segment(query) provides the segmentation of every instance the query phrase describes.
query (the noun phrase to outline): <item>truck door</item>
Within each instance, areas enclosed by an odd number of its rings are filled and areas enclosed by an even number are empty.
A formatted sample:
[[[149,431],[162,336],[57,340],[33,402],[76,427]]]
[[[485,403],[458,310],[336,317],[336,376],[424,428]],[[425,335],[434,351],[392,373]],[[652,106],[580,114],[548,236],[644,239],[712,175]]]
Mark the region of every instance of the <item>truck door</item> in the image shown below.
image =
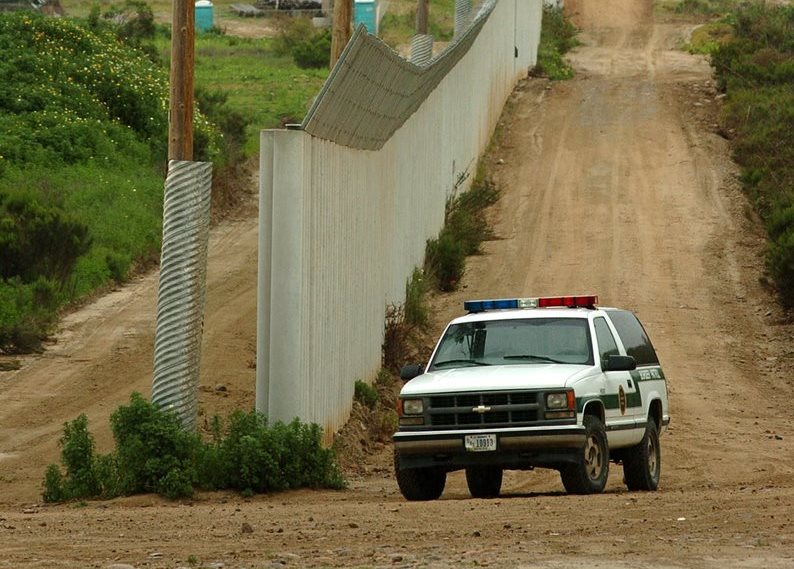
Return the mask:
[[[637,415],[642,409],[638,388],[629,371],[602,371],[604,377],[605,393],[601,398],[604,402],[607,433],[611,445],[625,443],[635,438],[636,419]],[[604,363],[609,355],[620,355],[619,349],[612,332],[605,318],[598,317],[594,319],[594,324],[598,354],[604,370]]]

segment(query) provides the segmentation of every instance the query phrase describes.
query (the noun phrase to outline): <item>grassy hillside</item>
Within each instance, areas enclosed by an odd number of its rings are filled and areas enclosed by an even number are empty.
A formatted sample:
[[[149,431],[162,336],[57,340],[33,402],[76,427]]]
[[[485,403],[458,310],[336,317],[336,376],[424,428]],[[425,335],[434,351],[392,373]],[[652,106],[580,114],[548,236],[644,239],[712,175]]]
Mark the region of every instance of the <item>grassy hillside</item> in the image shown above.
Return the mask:
[[[731,0],[684,0],[675,7],[676,11],[696,14],[710,20],[693,32],[692,42],[686,47],[691,51],[709,55],[721,90],[727,95],[723,115],[723,132],[732,139],[736,162],[742,167],[742,181],[745,189],[766,224],[770,240],[767,256],[768,273],[784,305],[794,308],[794,132],[791,127],[794,123],[794,9],[791,5]]]
[[[741,4],[726,20],[734,32],[712,53],[712,63],[715,68],[720,87],[727,95],[725,118],[727,132],[733,134],[735,157],[743,170],[742,179],[746,190],[766,223],[770,240],[767,263],[770,274],[777,286],[784,304],[794,308],[794,129],[794,5]]]
[[[0,15],[0,49],[4,55],[0,63],[0,193],[0,352],[35,349],[61,307],[113,281],[122,282],[135,264],[153,262],[159,257],[163,185],[167,139],[168,65],[163,56],[168,53],[168,33],[160,31],[129,37],[97,12],[84,21],[46,18],[30,13]],[[231,155],[236,161],[256,153],[259,130],[300,119],[328,71],[298,69],[289,56],[277,55],[273,40],[247,40],[206,33],[197,38],[196,87],[200,105],[218,127],[197,112],[194,120],[195,160],[209,160],[228,168]]]
[[[154,254],[159,246],[163,154],[165,150],[167,75],[138,49],[120,44],[114,35],[102,30],[91,31],[67,20],[46,18],[33,14],[19,13],[0,16],[0,73],[4,78],[0,91],[0,197],[0,346],[33,347],[56,307],[90,291],[113,278],[122,280],[134,259]]]

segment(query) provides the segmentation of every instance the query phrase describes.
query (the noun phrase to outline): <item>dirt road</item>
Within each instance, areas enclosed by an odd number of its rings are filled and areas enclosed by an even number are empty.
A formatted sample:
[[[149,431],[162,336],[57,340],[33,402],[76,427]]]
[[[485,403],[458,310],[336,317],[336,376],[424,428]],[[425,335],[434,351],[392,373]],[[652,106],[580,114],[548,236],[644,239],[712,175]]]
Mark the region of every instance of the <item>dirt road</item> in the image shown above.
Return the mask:
[[[42,357],[27,359],[20,371],[0,373],[0,567],[108,567],[117,562],[137,567],[293,567],[489,567],[794,568],[794,441],[790,403],[794,394],[794,333],[761,285],[763,236],[735,182],[726,142],[713,132],[718,103],[705,61],[676,50],[689,27],[661,22],[645,0],[567,0],[585,42],[572,56],[578,77],[566,83],[526,82],[514,95],[493,169],[504,196],[491,214],[498,239],[487,244],[486,254],[471,260],[460,292],[435,299],[436,327],[460,312],[464,297],[597,292],[602,303],[636,309],[653,338],[669,380],[673,423],[662,441],[662,482],[657,493],[627,493],[614,466],[606,494],[588,497],[566,496],[555,472],[508,473],[500,500],[470,500],[461,475],[452,475],[441,501],[407,504],[398,493],[390,469],[390,449],[386,446],[350,477],[350,489],[343,492],[297,492],[244,499],[232,494],[204,494],[189,502],[168,502],[149,496],[82,505],[42,506],[38,495],[45,465],[57,459],[56,442],[62,423],[86,411],[104,451],[108,443],[107,416],[134,389],[149,393],[156,275],[147,276],[67,318],[57,343]],[[201,406],[211,413],[253,404],[256,224],[252,212],[213,231]]]

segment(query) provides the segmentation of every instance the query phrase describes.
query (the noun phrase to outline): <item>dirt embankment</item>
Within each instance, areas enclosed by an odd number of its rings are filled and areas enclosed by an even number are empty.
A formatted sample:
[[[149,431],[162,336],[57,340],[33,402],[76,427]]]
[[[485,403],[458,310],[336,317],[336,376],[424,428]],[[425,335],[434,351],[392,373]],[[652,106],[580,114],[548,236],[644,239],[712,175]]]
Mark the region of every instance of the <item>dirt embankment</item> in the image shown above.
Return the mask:
[[[658,493],[627,493],[614,466],[606,494],[588,497],[565,496],[556,472],[508,473],[500,500],[469,500],[462,476],[452,475],[441,501],[407,504],[398,493],[391,472],[388,445],[352,474],[350,490],[342,492],[298,492],[245,499],[229,494],[202,495],[189,502],[170,503],[148,496],[82,505],[40,506],[40,481],[46,464],[57,459],[56,443],[62,423],[86,411],[103,448],[108,445],[107,415],[134,390],[149,393],[156,274],[131,284],[66,319],[57,343],[42,356],[26,360],[21,370],[0,375],[0,567],[106,567],[117,562],[139,567],[186,567],[189,560],[218,567],[365,566],[618,567],[773,568],[794,567],[794,438],[790,417],[794,384],[794,332],[760,283],[764,234],[737,186],[727,143],[714,132],[719,102],[705,60],[676,50],[689,28],[660,21],[646,0],[567,0],[585,42],[572,56],[578,75],[570,82],[529,81],[516,90],[493,167],[504,196],[491,213],[498,238],[486,245],[486,254],[472,259],[459,292],[435,299],[436,327],[458,313],[466,297],[597,292],[603,304],[636,309],[653,338],[669,380],[673,423],[662,441],[662,481]],[[201,403],[210,414],[253,404],[254,374],[256,221],[252,210],[213,231]]]

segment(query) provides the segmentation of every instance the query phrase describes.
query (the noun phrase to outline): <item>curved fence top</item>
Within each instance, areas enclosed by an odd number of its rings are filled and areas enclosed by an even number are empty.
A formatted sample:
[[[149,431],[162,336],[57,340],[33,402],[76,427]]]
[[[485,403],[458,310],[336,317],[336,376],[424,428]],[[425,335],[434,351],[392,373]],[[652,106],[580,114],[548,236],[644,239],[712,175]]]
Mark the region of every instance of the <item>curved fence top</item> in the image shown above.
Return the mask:
[[[447,48],[425,65],[417,65],[406,60],[375,36],[368,34],[363,24],[357,29],[302,123],[303,130],[312,135],[344,146],[366,150],[379,150],[417,109],[462,57],[468,52],[491,13],[497,0],[487,0],[483,5],[467,30],[454,39]]]

